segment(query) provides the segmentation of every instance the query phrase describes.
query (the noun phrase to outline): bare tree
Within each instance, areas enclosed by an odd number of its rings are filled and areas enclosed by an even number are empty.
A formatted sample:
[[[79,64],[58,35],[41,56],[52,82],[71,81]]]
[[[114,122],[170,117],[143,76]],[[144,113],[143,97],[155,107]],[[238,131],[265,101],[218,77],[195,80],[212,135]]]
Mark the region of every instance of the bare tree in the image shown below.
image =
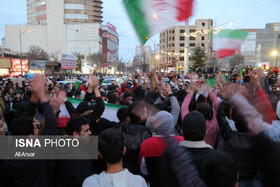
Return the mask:
[[[91,65],[96,64],[98,65],[96,66],[106,66],[108,62],[107,61],[107,55],[100,53],[94,53],[90,55],[90,57],[89,61]]]
[[[32,45],[28,48],[28,52],[26,54],[28,60],[49,60],[49,56],[48,53],[39,46],[37,45]]]
[[[49,55],[52,60],[51,72],[54,73],[54,69],[56,63],[57,65],[59,58],[60,53],[61,55],[61,51],[59,48],[58,50],[52,51],[50,55]]]

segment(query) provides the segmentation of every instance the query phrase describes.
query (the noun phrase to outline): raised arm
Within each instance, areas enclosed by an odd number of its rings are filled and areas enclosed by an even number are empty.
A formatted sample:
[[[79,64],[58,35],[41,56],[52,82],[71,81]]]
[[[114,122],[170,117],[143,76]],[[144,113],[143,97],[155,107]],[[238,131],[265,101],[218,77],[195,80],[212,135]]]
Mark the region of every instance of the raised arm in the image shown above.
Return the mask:
[[[45,118],[45,126],[42,132],[42,135],[56,135],[57,133],[57,128],[58,122],[56,117],[55,116],[53,109],[50,105],[50,103],[46,95],[45,88],[46,79],[43,77],[38,75],[37,74],[31,84],[32,85],[32,89],[34,93],[37,97],[40,100],[43,111],[43,114]]]
[[[171,107],[171,112],[170,112],[173,117],[173,121],[175,125],[176,124],[178,120],[180,112],[180,106],[176,98],[173,94],[172,89],[169,83],[166,83],[166,92],[169,96],[170,101],[171,105],[172,109]]]

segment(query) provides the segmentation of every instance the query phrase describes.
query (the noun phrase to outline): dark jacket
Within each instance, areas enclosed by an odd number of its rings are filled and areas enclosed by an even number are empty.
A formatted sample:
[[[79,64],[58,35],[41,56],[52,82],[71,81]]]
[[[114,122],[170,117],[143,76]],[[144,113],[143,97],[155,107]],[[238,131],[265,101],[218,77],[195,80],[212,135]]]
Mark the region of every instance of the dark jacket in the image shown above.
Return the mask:
[[[105,109],[105,106],[103,101],[101,97],[98,97],[94,100],[96,100],[96,104],[93,110],[94,111],[85,116],[90,122],[90,129],[93,135],[98,135],[98,120],[101,116],[103,113]],[[66,108],[69,113],[71,117],[78,116],[79,116],[79,113],[77,111],[69,101],[66,101],[65,104]],[[91,94],[89,93],[87,93],[85,99],[85,101],[87,101],[91,100]]]
[[[164,151],[159,160],[158,166],[155,173],[156,174],[155,179],[155,186],[162,187],[168,187],[172,186],[173,187],[180,186],[179,180],[178,180],[176,175],[173,171],[171,163],[172,159],[171,155],[173,150],[169,148]],[[204,178],[202,174],[202,168],[203,164],[207,161],[208,158],[214,157],[219,154],[223,154],[222,152],[209,148],[188,148],[184,147],[185,151],[190,153],[192,160],[193,163],[199,173],[202,181]]]
[[[251,179],[256,175],[257,171],[257,159],[253,151],[253,146],[252,137],[249,133],[243,132],[233,131],[229,125],[228,122],[225,117],[225,107],[226,103],[222,102],[219,107],[217,114],[217,120],[219,125],[220,131],[220,135],[222,136],[223,140],[224,141],[218,141],[218,144],[224,144],[222,145],[218,145],[218,149],[224,152],[228,153],[233,156],[233,157],[236,161],[240,179]]]
[[[124,165],[124,167],[128,169],[131,173],[140,175],[140,168],[138,160],[139,160],[139,155],[141,143],[146,139],[151,137],[152,136],[151,132],[148,128],[144,126],[139,124],[127,123],[128,124],[124,124],[121,128],[121,132],[123,133],[124,137],[124,143],[126,147],[126,153],[123,159]]]
[[[6,179],[8,183],[2,186],[7,186],[36,187],[40,186],[41,187],[53,187],[53,161],[49,160],[8,160],[4,161],[4,165],[7,169]],[[57,135],[57,125],[58,123],[56,118],[51,107],[48,102],[41,104],[44,116],[46,120],[45,126],[43,132],[42,130],[42,135]],[[30,103],[28,110],[30,112],[25,114],[27,115],[32,114],[36,105],[35,103]]]

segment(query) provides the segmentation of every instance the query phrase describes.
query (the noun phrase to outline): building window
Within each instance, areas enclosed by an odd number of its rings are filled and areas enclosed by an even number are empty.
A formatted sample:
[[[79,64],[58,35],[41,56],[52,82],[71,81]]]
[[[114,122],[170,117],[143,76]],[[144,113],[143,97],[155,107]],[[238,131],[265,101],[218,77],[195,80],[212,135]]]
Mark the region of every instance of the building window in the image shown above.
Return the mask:
[[[171,34],[171,30],[169,30],[169,34]]]
[[[184,61],[184,57],[180,57],[179,60],[180,61]]]
[[[180,36],[180,41],[184,41],[185,39],[185,37],[184,36]]]
[[[84,2],[84,5],[87,5],[87,2]]]
[[[176,33],[175,32],[175,30],[172,30],[172,34]]]
[[[175,39],[175,37],[172,37],[172,41],[176,40]]]
[[[172,43],[172,47],[176,46],[174,45],[176,44]]]
[[[185,33],[185,30],[180,30],[180,33]]]
[[[201,40],[204,40],[206,38],[203,36],[202,35]]]
[[[171,37],[169,37],[169,41],[171,41]]]
[[[193,36],[189,37],[190,41],[192,41],[196,40],[196,37],[191,37]]]
[[[37,14],[37,16],[40,16],[40,11],[38,11]]]
[[[195,47],[196,46],[195,43],[190,43],[189,46],[191,47]]]
[[[180,47],[184,47],[184,43],[180,43],[179,47],[180,45]]]
[[[205,23],[203,21],[202,24],[203,28],[205,25]]]
[[[171,44],[167,45],[170,47],[171,47]]]
[[[163,45],[163,48],[165,48],[165,45]]]
[[[189,30],[190,33],[193,33],[197,31],[194,29]]]
[[[171,57],[169,57],[169,62],[171,59]]]
[[[211,26],[213,26],[213,21],[211,21]]]
[[[189,57],[189,61],[193,60],[191,59],[193,58]]]
[[[180,53],[184,53],[184,50],[180,50]]]

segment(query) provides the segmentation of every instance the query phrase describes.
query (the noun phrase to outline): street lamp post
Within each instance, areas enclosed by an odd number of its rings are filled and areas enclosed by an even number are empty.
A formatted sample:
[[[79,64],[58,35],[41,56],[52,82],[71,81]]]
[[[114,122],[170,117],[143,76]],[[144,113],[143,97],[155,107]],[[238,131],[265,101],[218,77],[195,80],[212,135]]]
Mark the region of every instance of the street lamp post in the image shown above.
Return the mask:
[[[21,71],[21,79],[23,77],[23,73],[22,62],[22,43],[21,38],[22,34],[26,33],[27,32],[31,32],[29,30],[21,32],[21,27],[19,30],[20,44],[20,57]]]

